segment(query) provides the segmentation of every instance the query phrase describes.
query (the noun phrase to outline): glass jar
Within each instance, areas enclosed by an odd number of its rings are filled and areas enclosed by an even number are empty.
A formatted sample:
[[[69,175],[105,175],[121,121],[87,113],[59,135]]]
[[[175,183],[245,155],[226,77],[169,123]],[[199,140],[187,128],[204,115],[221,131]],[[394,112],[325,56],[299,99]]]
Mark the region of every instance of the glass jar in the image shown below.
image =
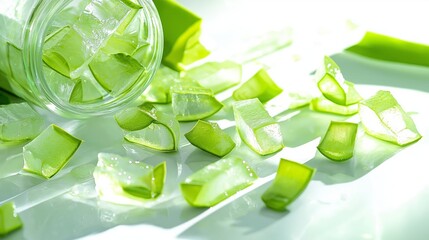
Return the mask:
[[[66,117],[79,118],[107,114],[118,110],[139,97],[150,82],[161,61],[163,44],[161,24],[156,9],[151,0],[0,0],[0,87],[12,92],[26,100]]]

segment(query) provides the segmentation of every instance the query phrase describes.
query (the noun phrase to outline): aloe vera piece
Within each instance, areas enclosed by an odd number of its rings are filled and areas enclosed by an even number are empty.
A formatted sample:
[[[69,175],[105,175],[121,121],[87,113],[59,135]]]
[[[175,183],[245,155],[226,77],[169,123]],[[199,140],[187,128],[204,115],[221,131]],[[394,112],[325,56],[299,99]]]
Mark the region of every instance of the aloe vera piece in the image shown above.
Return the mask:
[[[380,90],[373,96],[359,103],[359,114],[366,133],[379,139],[391,142],[401,146],[409,144],[418,141],[422,137],[418,131],[412,118],[405,112],[397,101],[389,91]]]
[[[185,179],[185,181],[180,184],[182,194],[185,199],[191,206],[198,207],[211,207],[226,199],[241,190],[249,186],[258,178],[256,174],[248,164],[240,158],[234,157],[230,157],[228,158],[224,158],[201,169]]]
[[[64,167],[79,147],[82,141],[71,135],[56,125],[53,124],[48,127],[39,135],[29,143],[23,147],[24,170],[41,176],[46,178],[50,178],[56,174],[60,170]]]
[[[349,105],[347,106],[335,104],[335,103],[323,97],[318,97],[320,98],[315,98],[310,101],[310,109],[315,111],[322,112],[331,113],[341,115],[352,115],[358,113],[359,109],[359,105],[357,103],[355,104]]]
[[[119,155],[110,153],[98,153],[98,162],[93,174],[96,185],[96,189],[100,199],[104,201],[120,204],[125,204],[138,205],[157,198],[162,194],[163,189],[166,176],[166,163],[163,162],[154,167],[151,166],[143,162]]]
[[[0,237],[18,229],[22,227],[22,222],[20,218],[15,211],[15,207],[13,202],[8,202],[0,206]]]
[[[353,156],[356,137],[358,126],[357,124],[349,122],[341,122],[331,121],[328,129],[325,135],[319,144],[317,148],[324,156],[331,160],[336,161],[344,161],[349,159]]]
[[[318,82],[319,91],[320,90],[324,97],[336,104],[346,106],[358,103],[362,98],[359,94],[354,87],[353,83],[349,82],[345,80],[338,65],[329,57],[325,56],[324,58],[323,67],[318,70],[316,74],[316,78]]]
[[[279,151],[284,147],[282,134],[279,125],[268,113],[260,101],[256,98],[252,99],[235,102],[233,106],[237,130],[241,138],[252,150],[261,155],[267,155]]]
[[[404,40],[373,32],[367,32],[364,36],[359,43],[348,48],[345,50],[347,51],[362,55],[368,57],[388,61],[425,66],[429,66],[429,46],[424,44],[421,44]]]
[[[283,90],[274,82],[265,69],[260,69],[257,73],[244,83],[237,89],[233,93],[233,98],[236,100],[244,100],[248,99],[257,98],[263,103],[268,101],[280,94]]]
[[[315,169],[309,167],[305,165],[292,161],[281,158],[275,178],[269,188],[265,191],[261,197],[266,206],[271,209],[278,211],[282,211],[286,210],[287,206],[297,199],[306,188],[315,172]]]
[[[148,87],[143,94],[145,100],[149,102],[156,103],[171,103],[171,95],[170,90],[171,86],[177,84],[179,77],[179,72],[175,71],[170,68],[163,66],[161,66],[157,71],[154,76],[154,78]]]
[[[234,149],[236,145],[229,135],[223,132],[217,123],[208,122],[199,120],[194,126],[191,131],[185,134],[185,136],[191,144],[205,151],[220,157],[223,157]]]
[[[0,140],[5,141],[19,141],[31,139],[35,138],[38,134],[42,132],[44,125],[44,120],[41,115],[31,108],[29,104],[25,102],[20,103],[16,103],[5,105],[0,106]]]

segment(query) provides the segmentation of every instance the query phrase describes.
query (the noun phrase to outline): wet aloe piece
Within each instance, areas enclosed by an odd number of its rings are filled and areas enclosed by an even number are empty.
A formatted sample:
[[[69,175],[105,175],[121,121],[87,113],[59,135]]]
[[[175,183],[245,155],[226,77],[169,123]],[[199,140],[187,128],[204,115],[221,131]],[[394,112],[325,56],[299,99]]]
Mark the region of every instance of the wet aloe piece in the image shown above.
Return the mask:
[[[175,87],[171,88],[172,102],[173,111],[178,121],[194,121],[206,118],[214,114],[223,108],[223,104],[218,101],[211,90],[204,88],[196,86],[188,86],[182,85]]]
[[[15,211],[15,207],[13,203],[14,202],[8,202],[0,206],[0,237],[18,229],[22,227],[22,222],[20,218]]]
[[[325,135],[319,144],[317,148],[323,155],[331,160],[336,161],[344,161],[349,159],[353,156],[356,137],[358,126],[357,124],[349,122],[341,122],[331,121],[328,129]]]
[[[96,185],[96,189],[100,199],[104,201],[120,204],[127,204],[136,205],[158,198],[162,193],[166,176],[166,163],[163,162],[154,167],[151,166],[141,161],[139,161],[126,157],[110,153],[98,153],[98,162],[93,174]]]
[[[0,105],[0,140],[5,141],[19,141],[31,139],[35,138],[38,134],[42,132],[44,125],[44,120],[40,114],[33,110],[29,104],[25,102],[20,103],[16,103],[5,105]]]
[[[208,89],[211,89],[215,94],[223,91],[240,83],[242,75],[242,65],[231,61],[224,61],[222,62],[208,62],[190,69],[184,72],[183,79],[189,79],[196,82],[201,86]]]
[[[346,106],[336,104],[333,102],[323,97],[319,97],[319,98],[312,99],[310,102],[310,109],[315,111],[322,112],[331,113],[341,115],[352,115],[358,113],[359,109],[359,105],[358,104],[354,104]]]
[[[379,139],[391,142],[401,146],[409,144],[417,141],[422,137],[418,131],[412,119],[402,108],[397,101],[389,91],[383,91],[379,91],[373,96],[359,103],[359,114],[366,133]]]
[[[315,170],[305,165],[292,161],[284,159],[281,159],[275,178],[270,186],[263,194],[261,198],[268,208],[278,211],[285,211],[288,205],[292,203],[295,199],[299,197],[306,188],[314,174]]]
[[[249,186],[258,178],[256,174],[248,164],[240,158],[234,157],[230,157],[228,158],[224,158],[201,169],[185,179],[185,181],[180,184],[182,194],[185,199],[191,206],[200,207],[211,207],[217,204],[243,189]]]
[[[178,121],[171,115],[158,111],[152,104],[144,104],[137,107],[131,107],[123,110],[115,115],[115,118],[119,126],[126,131],[124,138],[128,141],[142,145],[160,151],[175,151],[178,149],[178,145],[180,134],[180,127]]]
[[[265,69],[261,69],[253,76],[249,80],[244,83],[237,89],[233,93],[233,98],[236,100],[244,100],[248,99],[257,98],[263,103],[268,101],[280,94],[283,90],[274,82]]]
[[[205,151],[213,154],[220,157],[224,156],[233,150],[236,145],[229,135],[223,132],[217,123],[208,122],[199,120],[195,125],[190,132],[186,133],[185,136],[191,144]]]
[[[284,147],[282,133],[279,125],[268,113],[260,101],[256,98],[252,99],[235,102],[233,106],[237,130],[241,138],[252,150],[261,155],[267,155],[279,151]]]
[[[56,174],[60,170],[64,167],[79,147],[82,141],[71,135],[56,125],[53,124],[48,127],[38,136],[29,143],[23,147],[23,151],[24,165],[23,169],[27,171],[41,176],[46,178],[50,178]]]
[[[76,104],[93,102],[99,100],[103,98],[103,93],[97,88],[95,84],[87,79],[83,78],[79,78],[72,91],[70,95],[69,102]]]
[[[358,103],[362,99],[361,97],[354,87],[353,83],[349,82],[345,80],[338,65],[329,57],[325,56],[324,58],[323,67],[318,70],[316,74],[316,78],[318,81],[318,86],[324,97],[333,102],[339,105],[347,106]]]

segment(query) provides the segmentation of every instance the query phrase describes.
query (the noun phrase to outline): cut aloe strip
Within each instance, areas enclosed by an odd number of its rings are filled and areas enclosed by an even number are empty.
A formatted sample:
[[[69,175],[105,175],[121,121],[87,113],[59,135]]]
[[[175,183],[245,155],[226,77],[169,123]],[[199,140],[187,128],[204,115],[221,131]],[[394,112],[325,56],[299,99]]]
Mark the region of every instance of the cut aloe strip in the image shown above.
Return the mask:
[[[23,102],[21,103],[16,103],[5,105],[0,106],[0,140],[5,141],[20,141],[25,140],[32,139],[42,132],[44,125],[44,121],[43,117],[30,107],[29,103]]]
[[[324,60],[323,67],[318,70],[316,74],[316,78],[318,81],[318,85],[319,89],[325,98],[339,105],[344,105],[346,106],[358,103],[362,99],[354,87],[353,83],[346,81],[343,76],[338,65],[329,57],[325,55]]]
[[[95,78],[102,87],[107,91],[114,93],[120,92],[124,89],[129,88],[141,75],[146,69],[136,60],[132,57],[128,55],[121,53],[109,55],[100,54],[88,65]]]
[[[203,64],[190,69],[184,72],[183,79],[190,79],[196,82],[203,87],[212,90],[215,94],[223,91],[236,85],[241,82],[242,72],[242,67],[240,64],[230,61],[225,61],[221,62],[207,62]]]
[[[56,125],[52,124],[42,132],[42,133],[29,143],[23,147],[23,151],[24,165],[23,169],[27,171],[41,176],[46,178],[50,178],[63,168],[79,147],[82,141],[71,135]]]
[[[359,105],[358,104],[354,104],[346,106],[342,105],[335,104],[335,103],[323,97],[319,97],[319,98],[312,99],[310,102],[310,109],[314,111],[330,113],[341,115],[352,115],[358,113],[359,109]]]
[[[422,137],[419,133],[412,119],[402,108],[389,91],[378,91],[375,95],[363,101],[359,105],[359,114],[366,133],[379,139],[391,142],[401,146],[409,144],[417,141]]]
[[[288,205],[289,205],[297,199],[306,188],[314,174],[315,169],[309,167],[305,165],[292,161],[284,159],[281,159],[275,178],[270,186],[263,194],[261,198],[267,207],[274,210],[279,211],[285,211]]]
[[[271,78],[267,72],[263,69],[261,69],[253,76],[249,80],[244,83],[237,89],[233,93],[233,98],[236,100],[244,100],[248,99],[257,98],[263,103],[268,101],[280,94],[283,90],[278,86],[276,84]]]
[[[176,151],[178,147],[180,132],[180,127],[178,121],[171,115],[159,111],[149,104],[145,104],[138,107],[133,107],[126,109],[115,115],[115,119],[122,128],[129,131],[125,135],[125,140],[135,143],[160,151]]]
[[[211,90],[196,86],[179,86],[171,88],[172,101],[172,105],[173,111],[178,121],[193,121],[206,118],[218,112],[224,105],[218,101],[213,94]]]
[[[162,24],[164,35],[164,48],[163,63],[168,66],[178,71],[183,70],[183,66],[184,58],[187,64],[198,60],[208,55],[208,50],[201,46],[197,46],[202,19],[175,1],[171,0],[155,0],[154,3],[158,11]]]
[[[133,159],[115,154],[109,153],[99,153],[97,166],[95,168],[93,174],[96,185],[96,190],[100,199],[104,201],[120,204],[140,204],[158,198],[162,193],[166,176],[166,163],[163,162],[158,165],[153,167],[141,161],[137,161]]]
[[[191,206],[200,207],[211,207],[217,204],[243,189],[249,186],[258,178],[256,174],[250,166],[246,162],[239,158],[235,157],[228,158],[224,158],[201,169],[185,179],[185,181],[180,184],[182,194],[185,199]]]
[[[20,218],[15,211],[15,207],[13,202],[8,202],[0,206],[0,236],[3,236],[22,227],[22,222]]]
[[[253,99],[239,101],[234,103],[233,107],[237,130],[241,138],[252,150],[261,155],[267,155],[279,151],[284,147],[282,133],[279,125],[268,113],[260,101],[257,98]]]
[[[161,66],[157,71],[151,83],[148,87],[143,94],[145,100],[149,102],[156,103],[171,103],[171,98],[170,89],[172,85],[174,85],[178,82],[179,76],[179,72],[173,70],[165,66]]]
[[[85,103],[93,102],[99,100],[103,98],[103,95],[97,87],[90,81],[86,79],[82,78],[81,77],[75,85],[70,95],[69,102],[74,104]]]
[[[331,121],[328,129],[325,135],[319,144],[317,148],[324,156],[331,160],[336,161],[344,161],[349,159],[353,156],[356,137],[358,126],[357,124],[349,122],[341,122]]]
[[[208,122],[199,120],[195,125],[190,132],[186,133],[185,136],[191,144],[205,151],[220,157],[223,157],[234,149],[236,145],[229,135],[222,131],[222,130],[217,123]]]
[[[419,65],[424,66],[429,66],[429,47],[428,45],[407,41],[373,32],[367,32],[364,36],[359,43],[346,49],[346,51],[352,52],[358,54],[368,57],[383,60],[397,62],[402,63]]]

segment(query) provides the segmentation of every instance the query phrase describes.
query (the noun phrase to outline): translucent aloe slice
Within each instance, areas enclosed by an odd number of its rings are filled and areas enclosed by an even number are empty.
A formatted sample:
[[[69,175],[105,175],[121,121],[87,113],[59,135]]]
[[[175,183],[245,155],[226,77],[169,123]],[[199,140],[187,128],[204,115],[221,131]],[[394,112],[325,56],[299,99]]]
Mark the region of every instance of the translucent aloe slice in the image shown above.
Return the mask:
[[[338,65],[329,57],[325,55],[324,59],[324,63],[323,67],[318,70],[316,74],[316,79],[318,79],[318,86],[324,97],[333,102],[339,105],[344,105],[346,106],[358,103],[362,99],[354,87],[352,83],[345,80],[342,74]]]
[[[46,178],[50,178],[63,168],[79,147],[82,141],[71,135],[56,125],[52,124],[42,132],[42,133],[29,143],[23,147],[23,151],[24,165],[23,169],[29,172],[31,172]]]
[[[401,146],[409,144],[417,141],[422,137],[419,133],[412,119],[402,108],[397,101],[389,91],[378,91],[375,95],[363,101],[359,105],[359,114],[366,133],[379,139],[391,142]]]
[[[69,100],[74,88],[75,88],[76,82],[76,81],[64,76],[56,71],[45,65],[44,64],[43,68],[46,81],[48,83],[49,89],[50,90],[56,94],[54,95],[64,101],[68,101]]]
[[[239,101],[234,103],[233,107],[237,130],[241,138],[252,150],[261,155],[267,155],[279,151],[284,147],[282,133],[279,125],[268,113],[260,101],[257,98],[253,99]]]
[[[322,112],[331,113],[341,115],[352,115],[358,113],[359,109],[359,105],[358,104],[354,104],[346,106],[342,105],[335,104],[335,103],[323,97],[319,97],[319,98],[312,99],[310,102],[310,109],[315,111]]]
[[[25,140],[32,139],[42,132],[44,125],[44,120],[41,115],[31,108],[29,104],[25,102],[20,103],[16,103],[5,105],[0,106],[0,140],[5,141],[20,141]]]
[[[190,79],[196,82],[203,87],[212,90],[215,94],[223,91],[236,85],[241,82],[242,72],[242,65],[231,61],[225,61],[223,62],[208,62],[190,69],[184,72],[183,79]]]
[[[208,55],[209,51],[202,46],[199,42],[199,37],[202,19],[175,1],[171,0],[155,0],[154,3],[158,11],[162,24],[164,35],[164,50],[163,63],[167,66],[179,71],[183,70],[184,61],[187,64],[198,60]]]
[[[222,130],[217,123],[208,122],[199,120],[195,125],[190,132],[186,133],[185,136],[191,144],[205,151],[213,154],[220,157],[223,157],[234,149],[236,145],[229,135],[222,131]]]
[[[18,229],[22,227],[22,222],[20,218],[16,213],[15,211],[15,207],[13,202],[8,202],[0,206],[0,237],[5,235]]]
[[[166,176],[166,163],[163,162],[158,165],[153,167],[141,161],[137,161],[133,159],[115,154],[109,153],[98,153],[98,162],[93,174],[96,185],[96,190],[101,200],[119,204],[132,204],[130,205],[140,204],[158,198],[162,193]]]
[[[178,121],[193,121],[203,119],[213,115],[223,108],[223,104],[218,101],[213,94],[211,90],[200,87],[194,86],[179,86],[171,89],[173,111]]]
[[[260,69],[254,76],[252,76],[249,80],[244,83],[237,89],[233,93],[233,98],[236,100],[244,100],[248,99],[257,98],[263,103],[268,101],[280,94],[283,90],[278,86],[275,83],[264,69]]]
[[[222,159],[203,168],[193,174],[187,178],[180,185],[182,194],[185,199],[191,206],[200,207],[211,207],[226,199],[241,190],[249,186],[258,178],[256,174],[250,166],[246,162],[239,158],[235,157],[231,157]]]
[[[151,83],[148,87],[143,94],[145,100],[149,102],[156,103],[171,103],[171,97],[170,90],[171,86],[176,84],[179,78],[179,72],[175,71],[170,68],[163,66],[161,66],[157,71]]]
[[[281,159],[280,162],[275,179],[267,190],[263,194],[261,198],[268,208],[278,211],[282,211],[286,210],[287,206],[297,199],[306,188],[315,172],[315,169],[309,167],[305,165],[292,161],[284,159]]]
[[[125,140],[135,143],[160,151],[175,151],[178,149],[178,145],[180,133],[180,127],[178,121],[171,115],[159,111],[149,104],[145,104],[138,107],[132,107],[124,110],[115,115],[115,118],[119,126],[125,130],[130,131],[125,134]]]
[[[107,55],[99,54],[89,65],[90,69],[95,78],[98,82],[105,90],[110,92],[115,93],[123,91],[123,89],[128,88],[136,81],[145,70],[145,68],[136,60],[132,57],[123,53],[116,53],[118,54]]]
[[[353,157],[355,142],[358,126],[357,124],[348,122],[339,122],[331,121],[328,129],[325,135],[319,144],[317,148],[324,156],[331,160],[336,161],[344,161],[349,159]]]
[[[80,78],[76,84],[75,85],[70,95],[69,102],[77,104],[93,102],[99,100],[103,98],[103,93],[90,81],[84,78]]]

